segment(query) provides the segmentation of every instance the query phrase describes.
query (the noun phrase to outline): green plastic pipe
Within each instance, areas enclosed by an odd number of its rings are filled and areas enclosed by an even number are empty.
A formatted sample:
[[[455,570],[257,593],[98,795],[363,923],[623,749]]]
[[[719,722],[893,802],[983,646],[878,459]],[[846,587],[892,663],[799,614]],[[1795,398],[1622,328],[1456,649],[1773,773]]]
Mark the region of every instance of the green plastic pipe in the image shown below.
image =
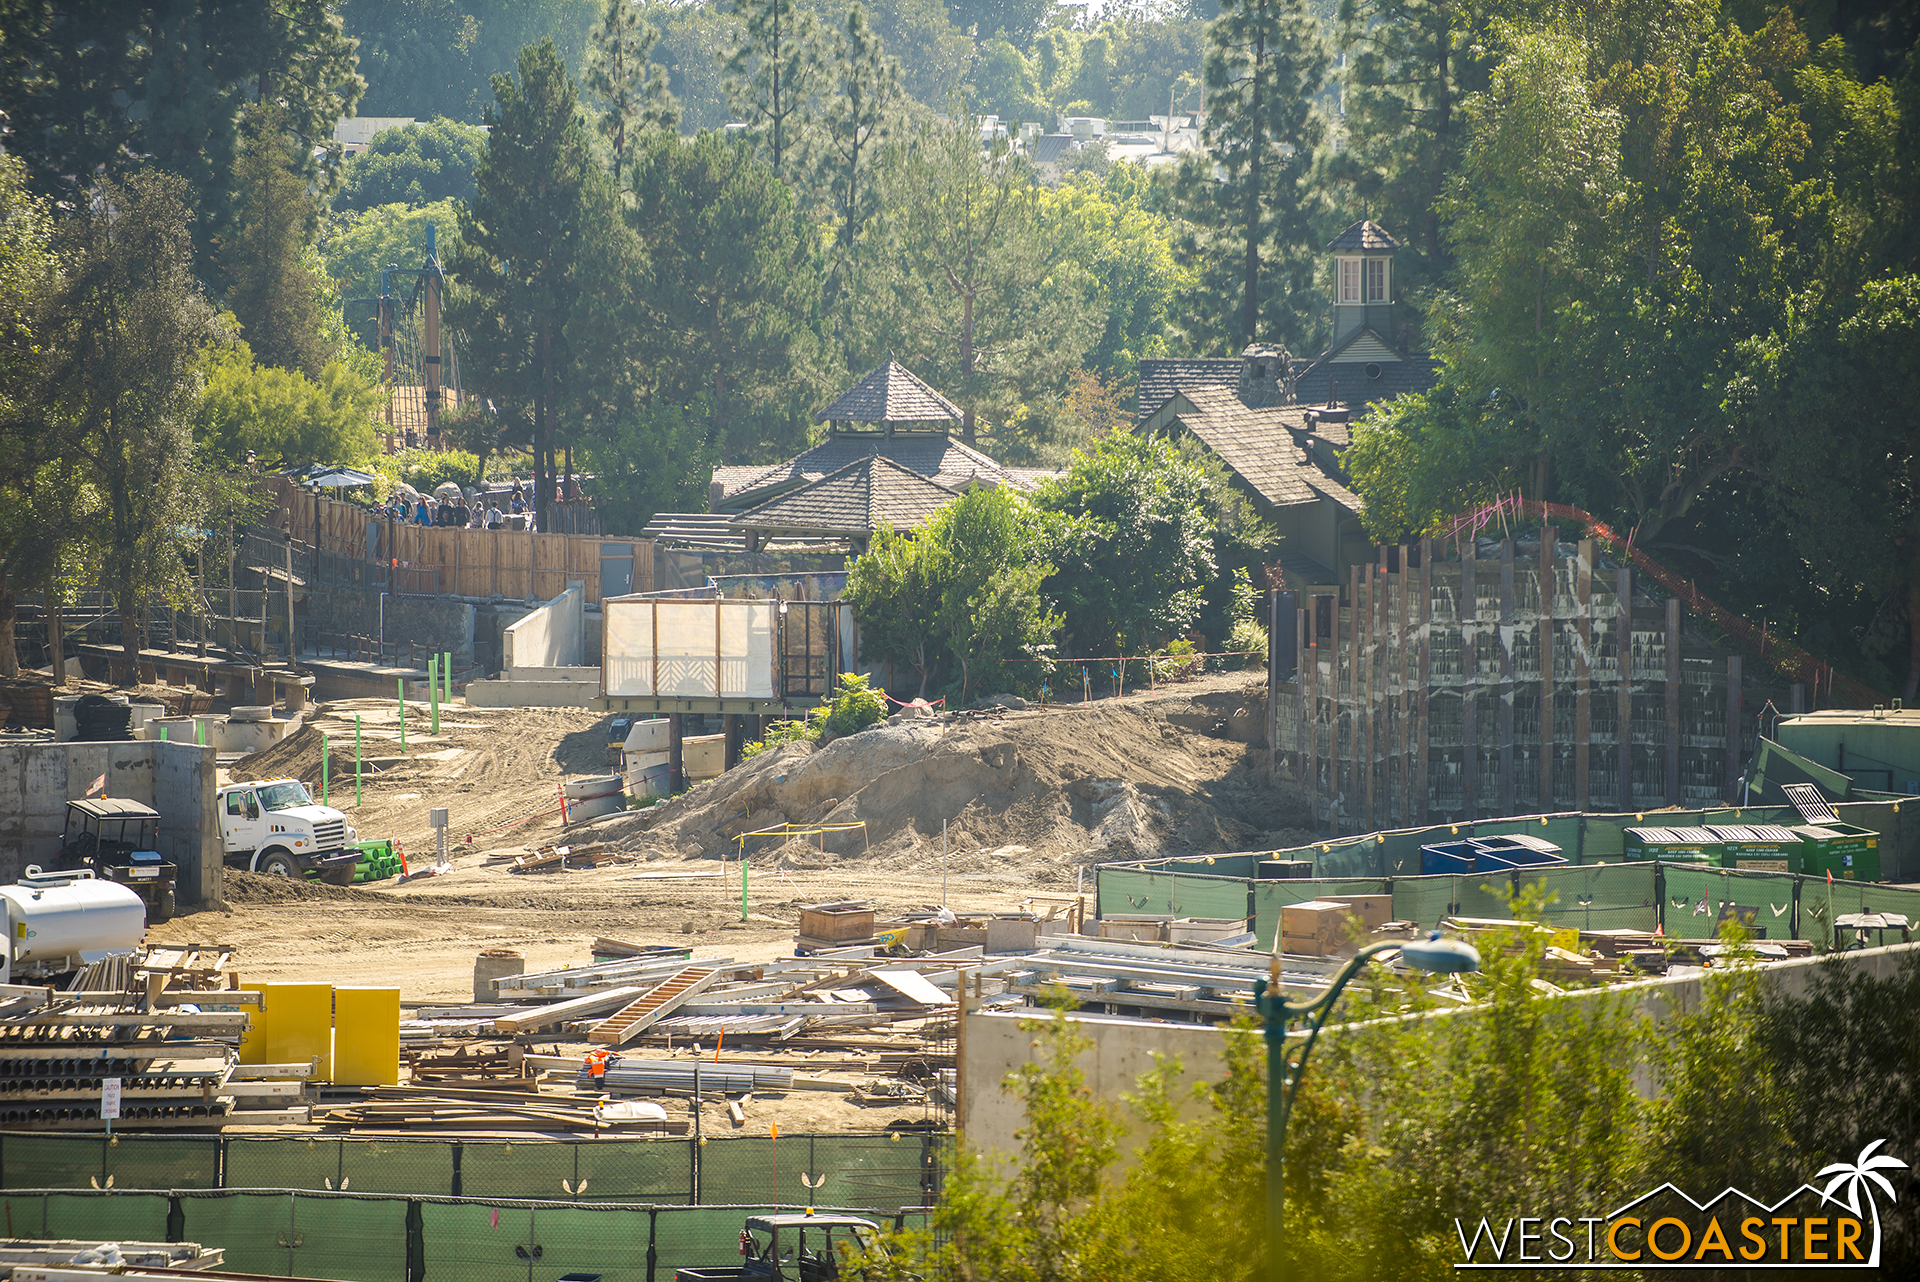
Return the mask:
[[[430,655],[428,667],[430,714],[430,733],[436,737],[439,733],[440,684],[437,658]]]
[[[743,851],[741,860],[742,886],[742,908],[741,921],[745,923],[748,919],[748,864]]]
[[[444,690],[444,702],[450,705],[453,697],[451,685],[451,652],[443,652],[441,660],[441,671]]]

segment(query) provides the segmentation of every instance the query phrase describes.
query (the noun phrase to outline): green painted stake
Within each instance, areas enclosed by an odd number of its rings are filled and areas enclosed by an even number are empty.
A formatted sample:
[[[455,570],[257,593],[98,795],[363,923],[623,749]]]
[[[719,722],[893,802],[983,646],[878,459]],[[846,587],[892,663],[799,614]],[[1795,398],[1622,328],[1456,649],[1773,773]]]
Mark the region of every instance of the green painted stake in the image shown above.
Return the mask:
[[[322,748],[322,763],[323,805],[328,804],[330,800],[329,759],[329,741],[323,735]]]
[[[742,886],[742,910],[741,921],[745,923],[748,919],[748,864],[743,851],[741,860]]]
[[[403,753],[406,749],[406,734],[404,688],[404,678],[397,678],[396,682],[397,690],[397,701],[399,713],[399,723],[400,743]]]
[[[451,652],[443,652],[441,660],[441,672],[444,689],[444,702],[450,705],[453,697],[451,685]]]
[[[206,742],[206,723],[196,718],[195,722],[196,728],[196,743],[200,746],[205,746]]]
[[[159,728],[160,730],[160,738],[162,742],[168,742],[168,731],[166,727],[163,726]]]
[[[436,737],[439,733],[440,681],[437,667],[439,660],[430,654],[428,668],[430,704],[430,733]]]
[[[362,788],[362,758],[361,715],[356,712],[355,721],[355,807],[361,806]]]

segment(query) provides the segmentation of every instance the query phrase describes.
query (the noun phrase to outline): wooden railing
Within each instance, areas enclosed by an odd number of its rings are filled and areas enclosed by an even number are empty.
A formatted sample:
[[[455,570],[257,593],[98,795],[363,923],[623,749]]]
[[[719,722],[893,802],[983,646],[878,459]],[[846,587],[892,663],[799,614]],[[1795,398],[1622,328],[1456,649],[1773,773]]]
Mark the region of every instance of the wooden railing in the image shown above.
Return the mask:
[[[406,524],[345,501],[314,495],[275,476],[264,483],[278,508],[272,523],[295,538],[337,555],[371,562],[385,572],[377,577],[389,591],[404,595],[450,595],[463,597],[548,600],[564,591],[570,580],[583,580],[587,602],[598,603],[604,595],[653,590],[653,547],[652,540],[534,533],[522,531],[453,529]],[[609,572],[625,570],[626,583],[602,583],[603,562]]]

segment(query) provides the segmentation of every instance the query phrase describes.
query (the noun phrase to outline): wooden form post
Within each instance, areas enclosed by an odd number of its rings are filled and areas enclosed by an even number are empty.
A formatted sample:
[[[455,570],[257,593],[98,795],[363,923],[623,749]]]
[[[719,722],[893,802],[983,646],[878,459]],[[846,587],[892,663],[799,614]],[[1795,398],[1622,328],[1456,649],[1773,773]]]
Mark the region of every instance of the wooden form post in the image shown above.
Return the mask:
[[[1463,820],[1470,822],[1477,818],[1479,761],[1477,726],[1477,678],[1478,614],[1474,539],[1469,534],[1455,540],[1462,556],[1458,612],[1461,636],[1461,684],[1460,688],[1463,765]]]
[[[1616,762],[1618,774],[1618,803],[1622,811],[1634,811],[1632,780],[1632,569],[1622,565],[1617,574],[1617,598],[1619,612],[1616,621],[1616,644],[1618,659],[1618,683],[1616,689],[1617,724]]]
[[[1360,713],[1358,750],[1355,755],[1361,775],[1356,782],[1356,803],[1362,807],[1363,817],[1361,832],[1375,829],[1375,752],[1377,733],[1377,693],[1375,675],[1378,652],[1377,603],[1380,581],[1373,565],[1369,563],[1361,574],[1361,600],[1357,631],[1365,629],[1356,650],[1361,664],[1361,685],[1356,706]]]
[[[1557,808],[1553,785],[1554,759],[1557,576],[1555,572],[1555,531],[1551,525],[1543,522],[1541,533],[1541,551],[1538,574],[1539,578],[1538,609],[1539,641],[1538,648],[1540,671],[1539,694],[1540,712],[1538,808],[1541,812],[1551,812]]]
[[[1724,795],[1727,803],[1738,805],[1744,802],[1739,790],[1739,782],[1743,772],[1743,687],[1742,658],[1738,655],[1729,655],[1727,661],[1727,675],[1725,721],[1725,735],[1726,747],[1724,777]]]
[[[1515,565],[1513,540],[1509,537],[1501,541],[1500,626],[1498,639],[1501,668],[1499,691],[1499,758],[1500,778],[1498,796],[1501,815],[1515,814],[1514,705],[1515,691],[1514,638],[1517,633],[1515,613]]]
[[[1681,790],[1680,773],[1680,705],[1682,671],[1680,603],[1679,597],[1669,597],[1666,603],[1665,634],[1665,752],[1664,757],[1665,801],[1668,806],[1680,805]]]
[[[1413,823],[1417,826],[1428,823],[1428,801],[1430,786],[1428,759],[1430,724],[1430,636],[1432,628],[1432,582],[1433,542],[1432,538],[1423,538],[1420,547],[1420,568],[1414,614],[1418,635],[1417,681],[1415,685],[1416,715],[1413,738]]]
[[[1590,809],[1591,760],[1589,739],[1591,722],[1591,655],[1596,641],[1592,628],[1592,585],[1597,546],[1593,539],[1584,539],[1579,542],[1575,573],[1576,611],[1574,619],[1575,712],[1574,733],[1574,808],[1583,813]]]

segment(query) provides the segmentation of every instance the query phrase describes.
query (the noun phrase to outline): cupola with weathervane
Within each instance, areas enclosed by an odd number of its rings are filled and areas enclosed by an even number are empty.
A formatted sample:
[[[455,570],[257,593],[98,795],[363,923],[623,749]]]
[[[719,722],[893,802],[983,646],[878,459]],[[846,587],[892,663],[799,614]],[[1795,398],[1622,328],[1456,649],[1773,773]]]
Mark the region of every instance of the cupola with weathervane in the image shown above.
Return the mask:
[[[1391,345],[1394,336],[1392,260],[1400,245],[1385,229],[1365,218],[1350,225],[1328,247],[1334,259],[1334,293],[1332,346],[1337,349],[1355,330],[1370,329]]]

